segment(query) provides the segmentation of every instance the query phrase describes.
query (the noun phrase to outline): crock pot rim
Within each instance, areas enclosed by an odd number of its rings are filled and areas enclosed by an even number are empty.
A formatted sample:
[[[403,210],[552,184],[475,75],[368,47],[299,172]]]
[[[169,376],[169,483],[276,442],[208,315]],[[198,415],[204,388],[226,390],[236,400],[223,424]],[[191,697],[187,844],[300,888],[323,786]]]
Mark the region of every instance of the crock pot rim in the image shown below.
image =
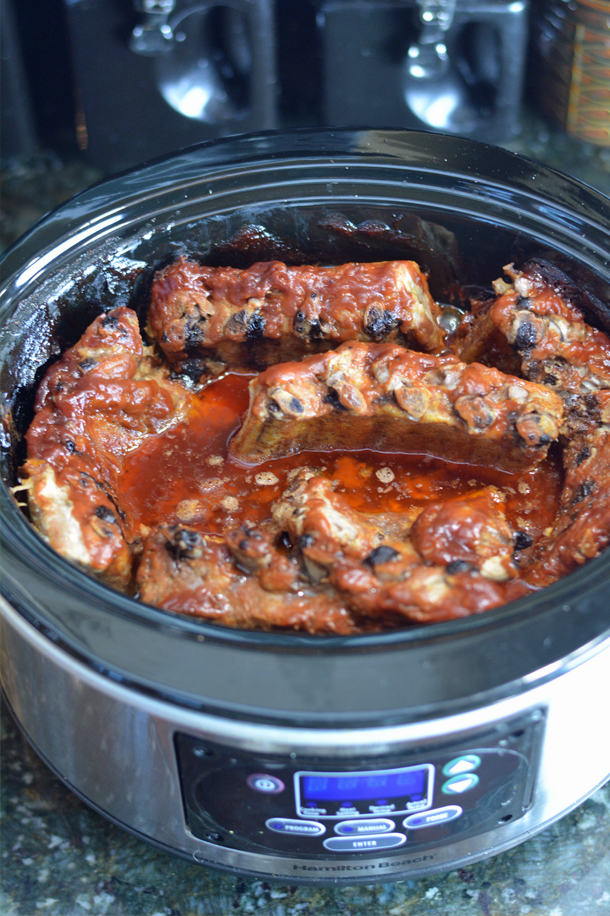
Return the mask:
[[[67,208],[82,204],[89,205],[101,189],[118,200],[123,199],[122,183],[169,164],[199,160],[196,164],[199,169],[263,161],[265,152],[270,160],[307,157],[313,152],[316,156],[351,155],[360,157],[377,154],[380,160],[385,157],[411,169],[414,164],[401,160],[397,150],[380,153],[376,146],[391,140],[412,151],[423,140],[436,148],[439,159],[444,146],[448,154],[458,149],[466,158],[461,167],[465,176],[474,175],[481,164],[479,160],[473,163],[472,150],[495,161],[488,164],[491,172],[499,174],[507,165],[514,165],[525,188],[535,193],[539,193],[533,182],[536,178],[547,177],[578,189],[585,201],[570,201],[571,205],[588,212],[594,218],[597,204],[610,208],[610,198],[589,184],[558,169],[507,149],[480,141],[434,131],[388,128],[316,128],[302,127],[283,130],[268,130],[209,140],[185,147],[175,152],[150,159],[101,179],[75,194],[45,214],[3,252],[0,258],[0,265],[8,262],[9,272],[13,272],[11,261],[16,252],[45,226],[64,215]],[[495,181],[500,187],[506,181],[496,177]],[[536,175],[522,172],[526,166]],[[517,181],[518,175],[511,174],[511,182]]]

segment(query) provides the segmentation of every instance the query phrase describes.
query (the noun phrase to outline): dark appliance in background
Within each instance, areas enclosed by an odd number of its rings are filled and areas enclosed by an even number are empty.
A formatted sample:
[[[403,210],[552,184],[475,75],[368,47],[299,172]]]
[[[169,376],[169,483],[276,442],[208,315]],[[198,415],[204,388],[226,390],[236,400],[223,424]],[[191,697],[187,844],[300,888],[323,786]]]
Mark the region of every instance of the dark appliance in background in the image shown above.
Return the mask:
[[[277,127],[277,86],[275,62],[275,32],[272,0],[78,0],[64,0],[74,67],[78,143],[94,164],[113,172],[191,144],[229,135]]]
[[[30,96],[23,59],[21,45],[16,24],[12,0],[0,0],[0,59],[1,63],[0,82],[2,89],[2,98],[0,132],[3,158],[8,158],[31,155],[36,149],[37,141]]]
[[[509,141],[518,131],[528,29],[528,0],[20,0],[14,5],[35,112],[38,136],[43,147],[65,151],[65,137],[74,146],[74,120],[78,145],[95,166],[112,173],[191,144],[220,137],[277,128],[363,126],[432,129],[493,142]]]
[[[508,140],[518,133],[527,39],[528,0],[397,0],[317,0],[323,62],[323,118],[327,125],[344,126],[359,125],[434,129],[492,142]]]

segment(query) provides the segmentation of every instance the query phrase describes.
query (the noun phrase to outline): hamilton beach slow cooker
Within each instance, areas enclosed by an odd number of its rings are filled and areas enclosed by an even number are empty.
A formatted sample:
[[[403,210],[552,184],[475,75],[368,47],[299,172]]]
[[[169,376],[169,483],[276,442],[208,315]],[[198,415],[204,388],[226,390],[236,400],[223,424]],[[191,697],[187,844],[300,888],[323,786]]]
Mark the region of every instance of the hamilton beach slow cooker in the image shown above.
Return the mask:
[[[328,262],[411,257],[428,270],[434,297],[455,305],[464,286],[490,283],[507,263],[542,252],[595,292],[590,322],[610,330],[610,202],[595,191],[550,169],[496,148],[438,134],[356,130],[260,134],[205,144],[110,179],[77,196],[34,227],[5,255],[2,291],[3,474],[2,683],[11,708],[32,746],[69,787],[103,815],[142,838],[201,863],[264,879],[345,884],[415,877],[464,865],[516,845],[559,818],[592,794],[610,775],[610,733],[599,711],[610,694],[610,551],[558,583],[508,606],[460,620],[369,635],[334,637],[236,631],[149,607],[110,589],[55,554],[31,526],[12,495],[36,386],[49,362],[75,341],[98,311],[123,303],[143,312],[152,270],[182,252],[202,256],[210,263],[244,266],[265,258]]]

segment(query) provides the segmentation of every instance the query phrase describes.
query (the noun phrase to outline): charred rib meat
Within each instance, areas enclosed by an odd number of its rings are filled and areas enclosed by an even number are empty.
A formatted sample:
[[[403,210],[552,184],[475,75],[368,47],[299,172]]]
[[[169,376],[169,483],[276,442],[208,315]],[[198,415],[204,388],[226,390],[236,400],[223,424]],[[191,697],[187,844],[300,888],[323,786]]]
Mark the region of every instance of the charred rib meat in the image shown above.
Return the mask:
[[[580,308],[572,301],[575,296],[569,280],[545,263],[531,262],[521,273],[510,266],[504,269],[513,282],[496,281],[497,299],[476,319],[460,346],[462,356],[475,356],[501,337],[520,360],[522,375],[557,392],[565,404],[565,421],[562,428],[563,460],[566,476],[559,512],[554,524],[536,551],[526,578],[535,585],[548,585],[599,554],[610,542],[610,339],[601,331],[588,325]]]
[[[610,408],[599,427],[576,436],[564,449],[564,460],[566,474],[559,512],[552,528],[538,548],[533,562],[526,574],[527,581],[537,586],[546,586],[568,574],[600,554],[610,544],[610,421]],[[605,399],[610,407],[610,398]],[[603,394],[610,395],[610,391]]]
[[[464,499],[429,506],[416,522],[417,534],[413,539],[389,537],[370,519],[354,509],[335,491],[333,482],[308,468],[296,469],[282,498],[273,506],[273,521],[268,530],[237,528],[214,540],[186,527],[164,526],[152,534],[146,544],[138,575],[141,598],[147,602],[240,627],[293,628],[320,633],[344,633],[397,620],[426,621],[449,619],[483,611],[526,592],[524,584],[510,581],[518,574],[512,558],[514,534],[506,523],[500,494],[492,487],[473,498],[474,513],[469,517]],[[281,533],[287,533],[294,546],[289,556],[281,553],[273,543]],[[443,545],[432,558],[429,545],[439,536]]]
[[[499,295],[475,320],[467,336],[458,346],[461,357],[467,361],[483,358],[493,339],[498,340],[498,333],[519,360],[522,373],[526,378],[552,388],[563,394],[586,396],[610,388],[610,340],[607,335],[586,323],[582,311],[574,304],[560,295],[555,286],[546,280],[545,272],[537,262],[533,262],[520,273],[510,265],[505,269],[514,282],[496,281],[495,285]]]
[[[312,633],[344,635],[358,631],[353,615],[338,598],[302,584],[299,589],[288,587],[280,591],[267,588],[258,568],[259,575],[247,573],[237,565],[227,543],[210,538],[193,529],[175,526],[161,526],[147,540],[138,573],[140,596],[143,601],[170,610],[246,629],[294,629]],[[270,556],[264,568],[269,569],[278,558]]]
[[[347,340],[395,341],[426,351],[439,350],[444,344],[444,334],[437,322],[439,309],[430,295],[426,279],[414,261],[345,264],[338,267],[288,266],[280,262],[257,263],[246,270],[206,267],[181,257],[177,262],[156,275],[153,283],[149,319],[151,331],[166,357],[179,371],[192,372],[193,365],[201,371],[225,368],[260,368],[331,348]]]

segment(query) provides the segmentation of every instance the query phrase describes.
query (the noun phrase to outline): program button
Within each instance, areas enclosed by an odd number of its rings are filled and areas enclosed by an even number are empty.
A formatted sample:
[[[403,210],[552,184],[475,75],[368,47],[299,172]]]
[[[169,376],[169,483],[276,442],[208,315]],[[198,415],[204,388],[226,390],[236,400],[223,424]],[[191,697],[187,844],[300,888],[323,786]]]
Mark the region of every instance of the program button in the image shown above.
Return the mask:
[[[303,821],[292,819],[276,817],[268,819],[264,824],[268,829],[275,832],[304,836],[320,836],[326,832],[326,828],[323,824],[313,821]]]

